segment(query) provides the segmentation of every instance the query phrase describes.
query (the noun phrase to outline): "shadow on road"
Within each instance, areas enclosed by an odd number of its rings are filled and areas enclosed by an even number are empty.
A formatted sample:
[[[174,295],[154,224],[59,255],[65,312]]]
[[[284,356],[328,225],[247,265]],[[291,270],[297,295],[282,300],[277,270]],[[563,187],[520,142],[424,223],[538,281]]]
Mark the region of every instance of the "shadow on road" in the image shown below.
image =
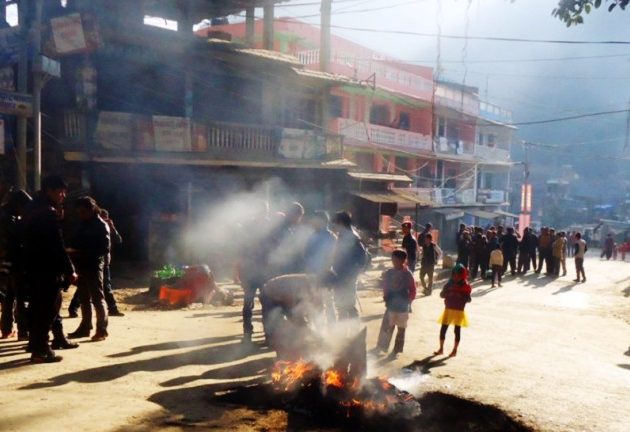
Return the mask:
[[[164,387],[172,387],[184,385],[194,381],[210,379],[217,380],[228,380],[240,382],[244,379],[254,380],[259,379],[264,379],[269,374],[269,368],[274,364],[274,359],[266,357],[267,358],[260,358],[249,361],[213,369],[198,375],[185,376],[172,379],[159,384]]]
[[[619,364],[618,366],[621,368],[628,370],[630,370],[630,364]]]
[[[420,360],[417,360],[410,364],[404,367],[403,369],[407,369],[419,372],[424,375],[425,374],[430,374],[433,368],[441,367],[446,365],[446,361],[449,357],[444,357],[437,359],[435,355],[432,355]]]
[[[20,390],[28,390],[61,386],[71,382],[90,383],[110,382],[136,372],[153,372],[171,370],[184,366],[193,365],[204,365],[208,366],[245,359],[251,355],[264,353],[268,351],[253,345],[245,345],[238,342],[214,346],[208,346],[190,351],[146,359],[113,364],[60,375],[52,378],[47,382],[35,383],[21,387]],[[172,346],[177,346],[178,341],[174,341]]]
[[[621,292],[623,293],[625,297],[630,297],[630,287],[629,287],[625,289]]]
[[[624,354],[624,355],[629,356],[630,356],[630,346],[628,349]]]
[[[238,336],[231,335],[231,336],[214,337],[190,340],[162,343],[135,347],[126,352],[108,355],[111,358],[118,358],[130,356],[145,352],[164,351],[212,344],[233,341],[231,342],[238,340]]]
[[[574,287],[578,285],[578,283],[576,282],[572,282],[571,284],[561,288],[557,291],[552,294],[555,295],[556,295],[565,293],[571,291]]]
[[[471,295],[471,297],[482,297],[490,293],[499,289],[499,287],[487,287],[489,288],[475,290]]]

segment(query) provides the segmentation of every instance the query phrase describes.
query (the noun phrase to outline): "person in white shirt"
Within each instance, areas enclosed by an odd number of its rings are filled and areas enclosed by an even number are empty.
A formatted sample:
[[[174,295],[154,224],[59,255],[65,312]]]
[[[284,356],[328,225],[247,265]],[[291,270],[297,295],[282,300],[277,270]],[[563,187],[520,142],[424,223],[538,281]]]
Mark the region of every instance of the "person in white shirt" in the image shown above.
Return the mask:
[[[585,254],[588,249],[586,241],[582,239],[581,233],[575,233],[575,238],[574,253],[577,276],[577,278],[573,281],[578,282],[586,282],[586,279],[584,267],[584,260]],[[582,276],[582,279],[579,278]]]

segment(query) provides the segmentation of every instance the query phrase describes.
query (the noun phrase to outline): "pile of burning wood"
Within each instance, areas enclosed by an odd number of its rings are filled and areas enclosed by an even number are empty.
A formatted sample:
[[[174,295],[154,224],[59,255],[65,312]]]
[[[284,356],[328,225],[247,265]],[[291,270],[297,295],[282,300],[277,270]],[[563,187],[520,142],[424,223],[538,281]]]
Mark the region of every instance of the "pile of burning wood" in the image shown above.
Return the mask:
[[[331,367],[322,367],[315,362],[302,359],[293,361],[283,360],[276,363],[271,374],[274,390],[284,398],[287,405],[293,410],[315,416],[333,417],[351,419],[395,418],[399,420],[412,420],[421,414],[420,403],[410,394],[398,389],[384,378],[366,378],[367,365],[366,344],[366,331],[364,330],[346,347]]]

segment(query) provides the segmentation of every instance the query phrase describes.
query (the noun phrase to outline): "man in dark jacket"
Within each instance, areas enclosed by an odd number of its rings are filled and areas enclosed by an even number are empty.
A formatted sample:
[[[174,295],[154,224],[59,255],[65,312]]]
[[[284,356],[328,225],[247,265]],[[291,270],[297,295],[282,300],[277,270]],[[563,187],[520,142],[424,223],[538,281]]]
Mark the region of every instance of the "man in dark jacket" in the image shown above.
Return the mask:
[[[106,260],[103,274],[104,284],[104,293],[108,311],[108,317],[114,316],[121,317],[125,315],[119,309],[115,298],[113,292],[111,280],[111,271],[110,267],[111,263],[111,251]],[[109,228],[112,248],[114,244],[118,245],[122,244],[122,237],[117,230],[107,210],[100,208],[100,215],[102,220],[106,222]],[[80,305],[79,292],[77,290],[72,298],[68,309],[70,318],[74,318],[78,317],[78,312]]]
[[[505,274],[507,270],[509,263],[511,274],[514,276],[516,272],[516,258],[519,242],[514,232],[514,228],[508,226],[507,232],[502,238],[502,246],[504,258],[503,269],[503,273]]]
[[[424,242],[422,245],[422,252],[420,274],[420,280],[423,290],[424,295],[429,296],[432,292],[434,273],[435,266],[437,265],[441,252],[439,247],[434,242],[431,234],[427,233],[424,237]],[[428,283],[425,283],[425,276],[428,276]]]
[[[358,318],[358,312],[356,306],[356,298],[357,282],[360,275],[364,270],[367,263],[367,254],[366,250],[352,226],[352,219],[349,213],[345,212],[340,212],[335,215],[334,222],[335,230],[338,236],[334,254],[332,268],[334,292],[334,300],[338,315],[339,320],[350,320]]]
[[[402,232],[404,236],[402,242],[402,248],[406,251],[407,255],[407,266],[412,273],[414,273],[416,268],[417,259],[418,245],[417,241],[414,237],[411,232],[411,228],[412,226],[411,222],[404,222],[402,225]]]
[[[69,335],[72,338],[88,337],[92,328],[92,304],[96,313],[96,332],[92,339],[94,341],[101,341],[106,339],[108,335],[107,328],[108,318],[104,292],[104,269],[111,245],[109,227],[99,216],[99,210],[95,200],[90,197],[82,197],[77,200],[76,207],[79,218],[81,222],[72,244],[73,251],[76,255],[76,262],[79,275],[77,287],[81,304],[82,319],[78,329]]]
[[[1,326],[2,340],[13,336],[13,321],[17,321],[18,341],[28,340],[28,321],[26,304],[28,300],[25,278],[23,253],[24,239],[24,227],[23,214],[32,199],[24,190],[18,190],[10,193],[7,203],[0,212],[0,257],[3,269],[6,273],[7,279],[7,289],[6,296],[2,302]],[[15,308],[15,317],[13,312]]]
[[[530,250],[532,249],[533,235],[527,226],[523,231],[523,236],[519,244],[518,251],[519,252],[518,259],[517,272],[520,274],[525,274],[530,268]],[[534,248],[535,251],[535,245]]]
[[[73,265],[66,252],[60,226],[60,215],[67,188],[66,184],[60,177],[53,176],[43,179],[42,190],[37,195],[25,216],[25,267],[30,297],[30,321],[29,348],[32,353],[31,361],[37,363],[62,361],[61,357],[56,355],[53,349],[64,349],[75,348],[79,345],[68,342],[63,333],[63,328],[59,311],[62,299],[61,290],[76,282],[77,278]],[[48,332],[52,329],[54,338],[52,348],[48,344]]]
[[[479,228],[475,228],[475,232],[472,243],[470,259],[470,280],[471,282],[475,280],[481,267],[482,278],[484,278],[487,267],[485,259],[487,252],[486,250],[488,242],[486,237],[483,233],[483,229]]]

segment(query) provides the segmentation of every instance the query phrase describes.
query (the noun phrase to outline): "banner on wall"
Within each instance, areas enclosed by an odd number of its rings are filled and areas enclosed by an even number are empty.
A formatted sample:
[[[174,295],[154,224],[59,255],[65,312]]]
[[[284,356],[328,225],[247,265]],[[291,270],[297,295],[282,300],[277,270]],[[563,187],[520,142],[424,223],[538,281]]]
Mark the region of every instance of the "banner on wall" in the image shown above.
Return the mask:
[[[52,34],[57,54],[68,54],[81,52],[85,52],[88,48],[83,28],[81,15],[77,13],[51,19]]]
[[[191,151],[191,134],[190,119],[178,117],[160,116],[153,116],[153,127],[155,146],[156,151],[179,152],[187,152]]]
[[[129,150],[132,148],[134,132],[134,116],[128,113],[101,111],[98,116],[98,120],[95,135],[95,142],[106,149],[117,150]]]

